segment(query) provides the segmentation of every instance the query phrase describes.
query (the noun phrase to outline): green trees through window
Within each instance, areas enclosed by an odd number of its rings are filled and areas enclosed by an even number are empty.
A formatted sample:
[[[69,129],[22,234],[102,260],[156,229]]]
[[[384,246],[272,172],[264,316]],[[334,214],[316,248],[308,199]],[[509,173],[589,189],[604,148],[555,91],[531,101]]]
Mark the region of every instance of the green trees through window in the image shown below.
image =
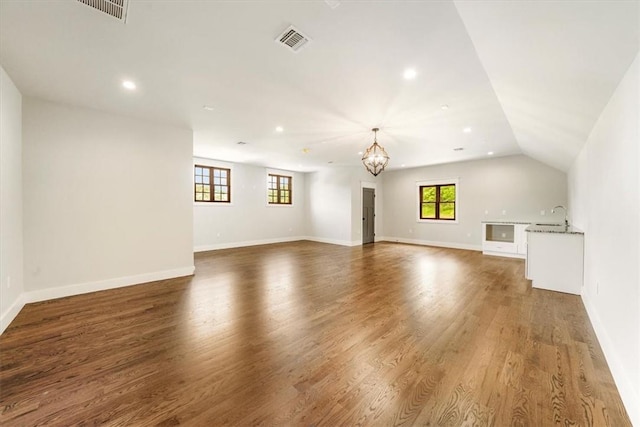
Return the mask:
[[[288,205],[292,204],[292,177],[273,174],[268,174],[268,204],[286,204]]]
[[[456,201],[456,184],[445,184],[441,185],[419,186],[420,208],[420,219],[445,220],[455,220],[456,211],[455,207]]]
[[[197,202],[207,202],[230,203],[230,194],[231,190],[230,177],[230,169],[220,168],[207,166],[195,165],[194,174],[194,200]]]

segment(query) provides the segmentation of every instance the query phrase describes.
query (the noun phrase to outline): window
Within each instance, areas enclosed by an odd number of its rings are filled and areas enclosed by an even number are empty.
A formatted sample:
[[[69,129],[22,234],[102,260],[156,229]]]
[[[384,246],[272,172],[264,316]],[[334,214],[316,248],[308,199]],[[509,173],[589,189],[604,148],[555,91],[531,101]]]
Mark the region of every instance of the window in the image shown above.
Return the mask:
[[[292,205],[292,177],[273,174],[268,174],[268,204],[283,204]]]
[[[419,185],[420,215],[419,219],[424,220],[435,220],[456,221],[456,183],[446,183],[448,184],[428,185]]]
[[[230,203],[230,169],[206,166],[195,165],[194,184],[194,201],[199,202]]]

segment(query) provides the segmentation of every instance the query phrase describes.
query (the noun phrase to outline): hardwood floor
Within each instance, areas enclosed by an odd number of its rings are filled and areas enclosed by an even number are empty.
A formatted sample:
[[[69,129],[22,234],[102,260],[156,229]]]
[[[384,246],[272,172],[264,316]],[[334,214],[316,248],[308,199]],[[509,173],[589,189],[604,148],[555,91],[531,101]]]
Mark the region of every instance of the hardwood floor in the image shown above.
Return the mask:
[[[520,426],[631,426],[579,297],[531,288],[524,278],[524,261],[484,256],[478,252],[386,243],[350,248],[310,242],[297,242],[196,254],[196,276],[94,293],[27,305],[0,338],[0,422],[3,426],[62,425],[214,425],[339,426],[343,425]]]

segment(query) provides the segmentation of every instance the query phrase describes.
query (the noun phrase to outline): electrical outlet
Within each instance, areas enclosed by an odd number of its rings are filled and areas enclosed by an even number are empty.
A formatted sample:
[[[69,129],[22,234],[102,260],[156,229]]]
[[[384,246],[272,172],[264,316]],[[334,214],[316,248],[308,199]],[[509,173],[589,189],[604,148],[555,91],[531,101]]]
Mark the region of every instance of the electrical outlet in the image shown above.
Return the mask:
[[[412,234],[412,229],[409,229],[409,233]]]
[[[540,215],[544,216],[546,215],[546,211],[545,210],[541,210],[540,213]]]
[[[507,211],[506,210],[502,210],[502,215],[506,215],[507,213]]]
[[[489,213],[489,210],[485,210],[484,213],[486,215],[490,214]]]
[[[471,237],[471,233],[467,233],[467,237]]]
[[[217,237],[220,237],[221,234],[219,233],[217,233]]]

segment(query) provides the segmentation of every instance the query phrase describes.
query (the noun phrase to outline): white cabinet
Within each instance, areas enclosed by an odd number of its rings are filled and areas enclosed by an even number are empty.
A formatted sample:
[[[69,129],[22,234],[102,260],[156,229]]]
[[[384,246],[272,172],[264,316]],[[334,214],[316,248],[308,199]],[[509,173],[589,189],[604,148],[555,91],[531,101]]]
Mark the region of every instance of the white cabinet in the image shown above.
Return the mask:
[[[483,239],[482,246],[483,254],[498,256],[522,258],[526,258],[527,248],[527,234],[525,230],[529,223],[515,222],[484,222],[482,231]]]
[[[532,280],[532,287],[580,295],[583,282],[583,234],[575,233],[545,232],[528,232],[528,248],[526,272],[528,279]]]

